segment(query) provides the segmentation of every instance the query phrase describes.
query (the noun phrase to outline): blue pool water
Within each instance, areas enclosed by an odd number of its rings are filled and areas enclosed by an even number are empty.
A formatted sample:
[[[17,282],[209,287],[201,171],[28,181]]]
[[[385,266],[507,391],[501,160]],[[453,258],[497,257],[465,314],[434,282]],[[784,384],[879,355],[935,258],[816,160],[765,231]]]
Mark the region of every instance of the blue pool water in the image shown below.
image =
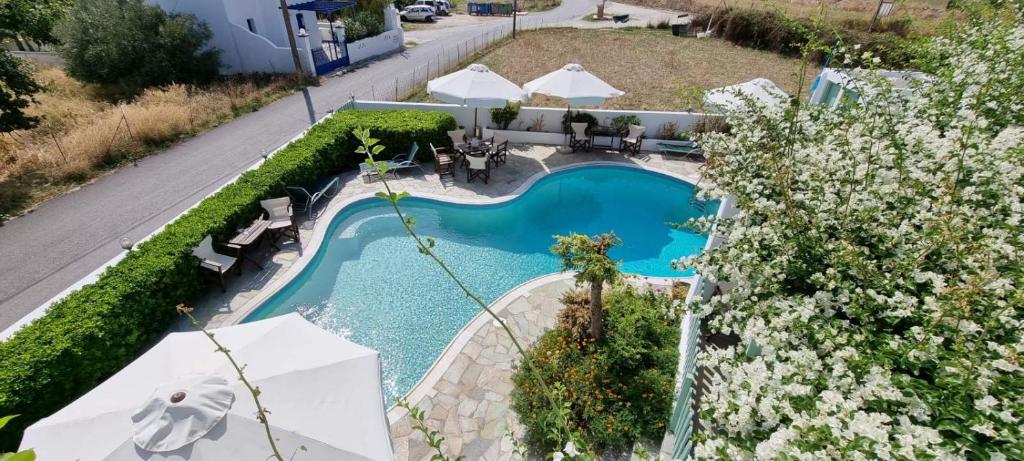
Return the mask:
[[[546,176],[515,200],[495,205],[459,205],[412,198],[400,202],[404,213],[416,219],[415,230],[423,237],[433,237],[437,243],[435,250],[465,283],[488,303],[514,287],[533,278],[559,271],[558,262],[549,252],[553,235],[574,232],[592,234],[614,231],[624,242],[609,254],[620,261],[623,272],[654,276],[689,276],[670,267],[670,260],[702,250],[706,237],[671,227],[671,223],[681,223],[700,214],[689,206],[694,186],[666,176],[628,167],[596,166],[566,170]],[[315,258],[302,273],[248,317],[246,322],[297,311],[311,321],[350,340],[377,350],[381,353],[385,396],[389,404],[406,393],[425,373],[455,335],[479,310],[432,260],[418,252],[389,205],[378,199],[367,199],[348,208],[335,217]],[[717,204],[709,204],[708,211],[717,209]]]

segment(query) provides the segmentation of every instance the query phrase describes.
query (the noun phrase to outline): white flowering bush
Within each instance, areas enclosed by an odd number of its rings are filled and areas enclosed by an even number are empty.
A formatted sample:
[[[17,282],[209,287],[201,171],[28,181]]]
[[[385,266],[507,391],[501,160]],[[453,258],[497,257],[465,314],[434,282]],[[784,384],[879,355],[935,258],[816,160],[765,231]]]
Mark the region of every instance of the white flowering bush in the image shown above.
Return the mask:
[[[695,459],[821,460],[848,459],[946,460],[989,460],[1024,459],[1024,222],[1024,18],[1019,2],[980,10],[930,47],[929,78],[910,94],[891,88],[884,79],[871,77],[871,55],[847,61],[865,63],[862,103],[834,109],[796,104],[780,112],[754,105],[731,116],[729,134],[708,134],[703,140],[708,159],[709,196],[735,196],[739,215],[716,222],[726,243],[711,252],[681,261],[728,288],[698,307],[712,332],[740,338],[735,346],[709,345],[697,362],[708,370],[709,382],[699,406],[700,431],[695,435]],[[760,346],[760,353],[747,355],[750,342]]]

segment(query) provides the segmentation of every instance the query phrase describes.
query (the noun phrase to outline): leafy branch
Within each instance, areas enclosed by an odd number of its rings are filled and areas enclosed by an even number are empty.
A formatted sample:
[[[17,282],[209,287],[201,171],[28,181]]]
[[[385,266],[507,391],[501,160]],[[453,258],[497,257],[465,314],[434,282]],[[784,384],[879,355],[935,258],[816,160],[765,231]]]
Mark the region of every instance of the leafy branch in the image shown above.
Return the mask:
[[[263,425],[272,453],[267,459],[274,459],[278,461],[284,461],[284,457],[281,454],[271,433],[271,429],[268,417],[270,411],[264,408],[259,398],[261,392],[258,386],[253,386],[247,379],[244,374],[245,365],[239,366],[230,353],[230,350],[223,346],[215,337],[215,335],[206,329],[204,324],[198,320],[192,315],[193,308],[180,304],[175,308],[179,314],[187,316],[192,324],[206,335],[216,347],[216,351],[223,353],[235,370],[240,380],[250,393],[257,409],[257,420]],[[305,447],[300,446],[299,450],[305,451]]]
[[[380,140],[372,137],[368,129],[357,129],[352,132],[360,143],[355,152],[367,156],[366,164],[379,175],[385,191],[376,193],[376,196],[388,202],[394,210],[408,235],[413,239],[420,253],[432,259],[459,288],[470,299],[498,323],[510,339],[523,360],[523,364],[531,373],[553,407],[558,407],[558,400],[509,326],[497,313],[464,283],[454,272],[433,250],[437,242],[432,238],[419,236],[414,229],[415,223],[414,218],[406,216],[399,206],[399,201],[410,196],[408,192],[394,192],[386,179],[389,167],[386,162],[376,161],[375,157],[384,151],[385,146],[378,144]],[[579,438],[574,436],[568,417],[563,414],[559,422],[562,434],[571,443],[575,441],[580,442]]]
[[[407,410],[412,421],[412,428],[424,434],[427,444],[430,448],[434,449],[436,453],[431,457],[431,461],[461,461],[466,457],[460,456],[453,459],[446,456],[441,446],[446,437],[441,436],[439,431],[430,429],[425,423],[425,413],[422,409],[410,405],[406,400],[402,400],[397,403],[397,406]]]

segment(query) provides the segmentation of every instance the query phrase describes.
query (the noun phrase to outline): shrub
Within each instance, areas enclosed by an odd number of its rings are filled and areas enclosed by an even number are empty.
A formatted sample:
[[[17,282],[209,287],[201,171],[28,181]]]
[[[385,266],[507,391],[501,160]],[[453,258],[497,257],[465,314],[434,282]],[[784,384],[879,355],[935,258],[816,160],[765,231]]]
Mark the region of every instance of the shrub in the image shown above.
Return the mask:
[[[344,19],[346,41],[350,43],[361,39],[378,35],[385,32],[385,25],[383,16],[381,11],[361,10]]]
[[[219,67],[219,50],[208,48],[207,43],[212,36],[207,24],[190,14],[169,14],[157,6],[145,4],[142,0],[79,0],[70,14],[58,23],[56,33],[62,42],[60,50],[70,75],[84,82],[116,85],[132,90],[172,83],[203,83],[218,75]]]
[[[560,299],[563,308],[558,315],[558,327],[566,333],[567,337],[581,343],[588,338],[591,319],[590,306],[590,295],[588,291],[578,288],[566,292]]]
[[[705,134],[701,139],[709,168],[704,171],[710,198],[732,196],[740,213],[699,223],[702,229],[714,224],[724,243],[688,264],[708,279],[728,283],[705,303],[689,306],[705,317],[704,328],[711,337],[734,337],[735,341],[707,341],[697,360],[707,371],[699,404],[700,427],[694,438],[694,459],[790,459],[1024,460],[1024,367],[1024,283],[1022,209],[1024,186],[1024,46],[1024,4],[986,4],[986,14],[950,25],[949,35],[930,44],[929,80],[910,92],[892,88],[888,80],[865,65],[858,77],[866,103],[831,107],[794,104],[781,112],[754,106],[729,114],[732,134]],[[858,49],[849,61],[857,67]]]
[[[579,343],[568,330],[558,327],[545,333],[528,353],[538,368],[542,379],[551,386],[567,406],[571,423],[580,429],[585,439],[599,450],[627,448],[633,440],[660,438],[664,432],[673,401],[674,377],[678,359],[678,318],[671,310],[671,303],[667,297],[650,293],[642,294],[630,288],[618,288],[606,294],[606,333],[602,340]],[[554,411],[529,371],[519,368],[513,376],[514,388],[512,395],[513,408],[526,427],[528,441],[547,453],[555,449],[554,440],[548,438],[550,421],[554,421]]]
[[[611,126],[620,132],[627,133],[629,129],[629,125],[641,125],[641,121],[639,117],[635,115],[621,115],[614,117],[611,121]]]
[[[866,28],[848,29],[825,23],[815,22],[805,18],[792,18],[778,11],[740,8],[721,8],[695,19],[695,24],[705,24],[713,18],[712,29],[717,36],[741,46],[796,56],[800,54],[806,44],[815,39],[820,43],[831,45],[839,42],[851,45],[862,44],[862,51],[869,51],[880,58],[882,65],[896,69],[915,68],[920,54],[919,38],[908,36],[909,24],[904,21],[886,21],[881,29],[872,33],[867,33]],[[824,62],[825,54],[819,51],[813,54],[812,58],[819,62]]]
[[[567,134],[571,132],[571,128],[570,123],[587,123],[587,128],[588,130],[598,124],[597,118],[591,114],[579,111],[573,113],[567,112],[562,116],[562,124],[563,132]]]
[[[116,265],[106,270],[97,281],[55,303],[46,314],[0,345],[0,414],[21,414],[12,424],[15,430],[0,434],[0,448],[15,448],[23,428],[61,408],[130,362],[165,332],[175,316],[175,305],[192,301],[203,292],[203,276],[190,252],[208,233],[222,239],[260,213],[258,200],[284,195],[283,186],[312,183],[320,177],[353,167],[364,160],[354,153],[357,143],[351,131],[359,127],[368,128],[395,152],[401,152],[414,141],[440,143],[447,141],[446,131],[455,128],[455,121],[448,113],[408,111],[340,111],[309,130],[306,135],[281,150],[257,169],[247,172],[139,246]],[[423,161],[429,157],[429,149],[420,149]]]
[[[492,108],[490,111],[492,121],[494,122],[498,129],[507,130],[510,125],[518,116],[520,107],[519,104],[507,103],[503,108]]]

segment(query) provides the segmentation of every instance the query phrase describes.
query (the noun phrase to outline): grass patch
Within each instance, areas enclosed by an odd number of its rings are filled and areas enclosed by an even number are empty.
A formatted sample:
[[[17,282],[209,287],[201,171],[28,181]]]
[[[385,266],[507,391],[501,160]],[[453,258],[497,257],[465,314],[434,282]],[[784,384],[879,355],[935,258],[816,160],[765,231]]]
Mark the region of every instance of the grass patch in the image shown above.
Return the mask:
[[[291,76],[258,76],[225,78],[204,87],[177,85],[149,89],[127,100],[106,88],[82,83],[66,75],[61,68],[38,64],[34,76],[45,88],[27,112],[43,117],[41,124],[32,130],[16,131],[0,139],[0,214],[17,215],[44,201],[82,184],[123,163],[139,158],[180,139],[192,136],[235,117],[258,109],[308,83]],[[123,125],[122,110],[131,132]]]
[[[694,39],[673,37],[669,31],[646,29],[544,29],[521,33],[517,39],[498,46],[475,60],[486,65],[492,70],[521,85],[567,63],[579,63],[592,73],[625,92],[625,96],[608,100],[600,108],[679,111],[698,108],[703,90],[744,82],[759,77],[769,78],[789,93],[795,94],[798,87],[799,60],[774,53],[740,47],[720,39]],[[534,98],[526,105],[546,107],[564,107],[564,100],[539,96]],[[406,99],[415,102],[435,102],[423,90]],[[810,83],[818,69],[812,65],[805,73]]]

